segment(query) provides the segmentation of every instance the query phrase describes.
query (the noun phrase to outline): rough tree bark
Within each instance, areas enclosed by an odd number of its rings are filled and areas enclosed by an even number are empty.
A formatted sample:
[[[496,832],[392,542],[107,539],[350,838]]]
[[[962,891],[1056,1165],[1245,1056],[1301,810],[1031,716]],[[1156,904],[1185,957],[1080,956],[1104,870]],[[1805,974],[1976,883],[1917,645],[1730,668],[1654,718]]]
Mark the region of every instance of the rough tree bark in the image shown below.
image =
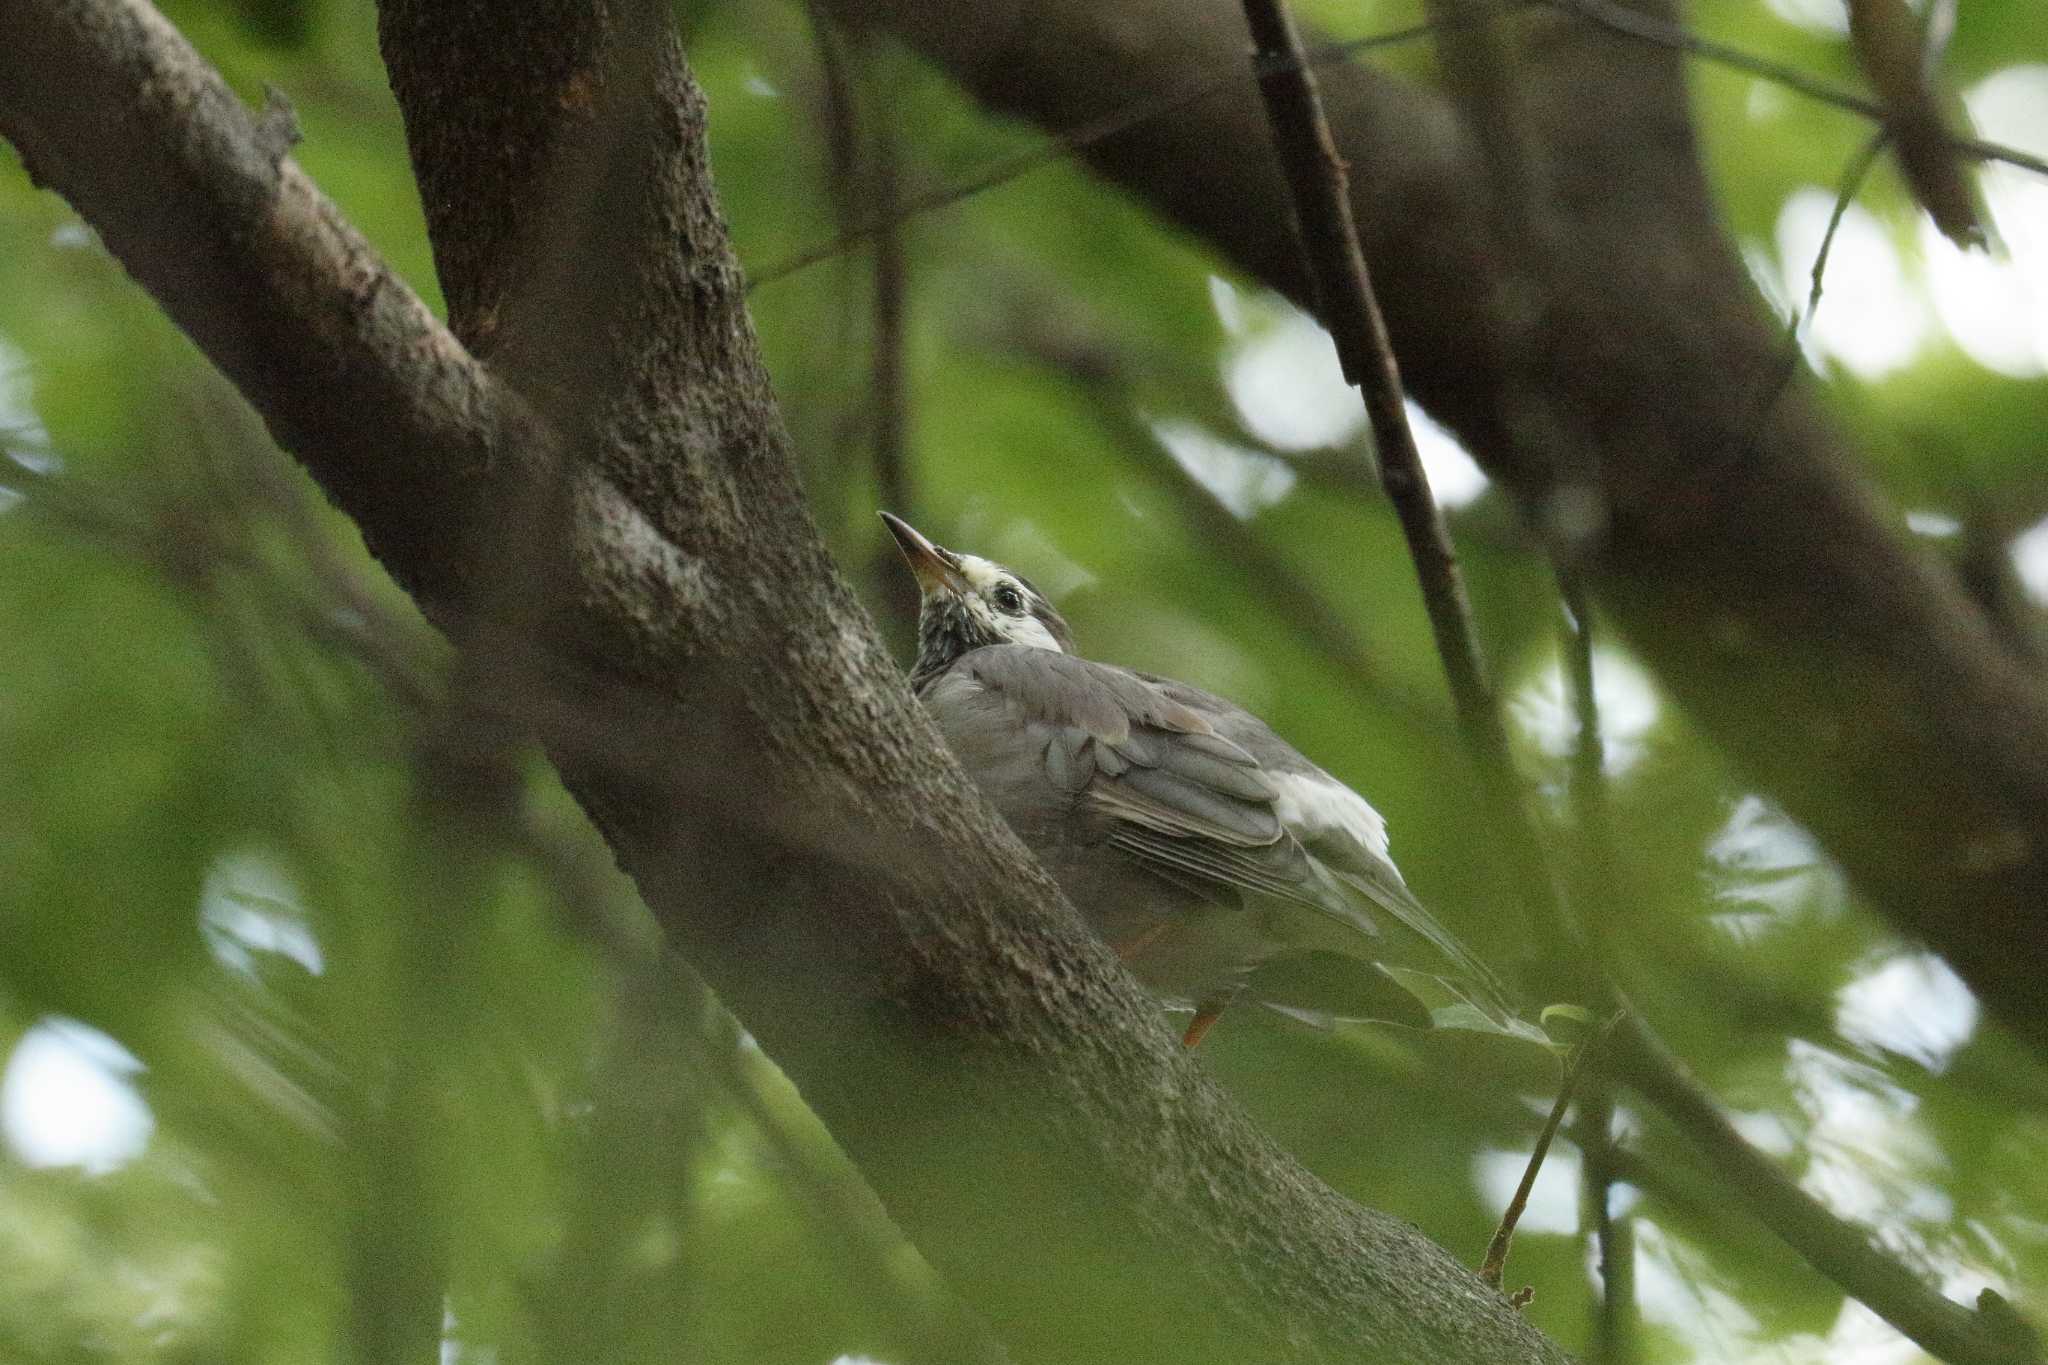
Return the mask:
[[[703,161],[703,108],[658,5],[388,0],[383,29],[458,334],[495,356],[508,387],[435,322],[283,155],[282,120],[253,123],[214,74],[142,0],[22,0],[0,8],[0,126],[38,180],[64,194],[359,523],[372,550],[441,624],[517,682],[498,696],[540,735],[669,933],[799,1085],[921,1250],[1026,1360],[1546,1362],[1563,1358],[1494,1293],[1411,1227],[1343,1201],[1270,1146],[1178,1047],[1151,1007],[948,759],[821,549],[795,482]]]
[[[1520,66],[1559,254],[1530,263],[1497,235],[1484,157],[1445,99],[1355,63],[1324,67],[1321,85],[1351,182],[1361,237],[1408,385],[1569,556],[1629,640],[1712,740],[1822,840],[1874,906],[1943,954],[2007,1027],[2048,1051],[2048,1016],[2037,984],[2048,970],[2048,697],[1948,574],[1918,550],[1855,469],[1856,457],[1797,383],[1771,403],[1784,373],[1783,330],[1768,320],[1716,219],[1686,106],[1681,54],[1632,42],[1555,11],[1521,15]],[[946,0],[830,0],[845,21],[882,28],[932,60],[990,108],[1060,133],[1245,69],[1247,48],[1236,0],[1002,0],[965,11]],[[1084,150],[1092,168],[1208,242],[1243,271],[1308,307],[1310,295],[1256,93],[1249,78]]]

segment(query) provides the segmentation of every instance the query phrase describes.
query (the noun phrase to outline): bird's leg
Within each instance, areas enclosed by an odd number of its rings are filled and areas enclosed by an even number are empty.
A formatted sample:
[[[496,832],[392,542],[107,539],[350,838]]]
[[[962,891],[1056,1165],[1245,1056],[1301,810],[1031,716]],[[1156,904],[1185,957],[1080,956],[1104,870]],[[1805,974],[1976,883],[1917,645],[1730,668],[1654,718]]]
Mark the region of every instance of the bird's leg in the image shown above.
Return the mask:
[[[1197,1004],[1196,1011],[1183,1036],[1183,1045],[1190,1049],[1198,1046],[1225,1010],[1237,996],[1239,988],[1233,988],[1228,993],[1207,998]]]
[[[1170,921],[1162,920],[1152,926],[1124,939],[1112,941],[1110,946],[1121,962],[1130,963],[1152,947],[1169,929]]]

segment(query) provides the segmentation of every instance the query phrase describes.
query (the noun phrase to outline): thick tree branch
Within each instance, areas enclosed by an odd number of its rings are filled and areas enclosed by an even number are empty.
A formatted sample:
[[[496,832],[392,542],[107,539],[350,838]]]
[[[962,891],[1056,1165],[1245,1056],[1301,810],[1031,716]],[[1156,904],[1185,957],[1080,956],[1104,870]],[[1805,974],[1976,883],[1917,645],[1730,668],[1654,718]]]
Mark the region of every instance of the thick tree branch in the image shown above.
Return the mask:
[[[1975,1311],[1930,1289],[1910,1270],[1875,1245],[1866,1231],[1838,1218],[1794,1182],[1775,1162],[1749,1144],[1676,1060],[1633,1017],[1622,1019],[1605,1054],[1615,1073],[1673,1116],[1688,1138],[1756,1217],[1829,1277],[1934,1356],[1961,1365],[2037,1365],[2042,1359],[2040,1343],[1995,1294]]]
[[[0,126],[37,182],[67,193],[111,251],[244,392],[268,394],[264,415],[282,444],[299,451],[336,500],[361,509],[366,533],[380,554],[417,567],[416,589],[435,601],[456,595],[464,566],[435,547],[462,540],[479,509],[477,494],[506,461],[545,451],[548,436],[516,398],[473,361],[289,159],[284,117],[259,127],[152,9],[73,5],[61,23],[42,5],[9,5],[0,17]],[[410,461],[405,451],[436,451],[437,459]]]
[[[1548,300],[1541,327],[1515,301],[1472,145],[1443,101],[1357,66],[1329,67],[1320,76],[1367,258],[1381,263],[1381,302],[1408,387],[1513,491],[1537,526],[1594,527],[1582,578],[1636,649],[1715,741],[1818,836],[1875,905],[1944,954],[2005,1024],[2048,1050],[2048,1016],[2037,991],[2048,956],[2048,699],[1999,644],[1955,582],[1915,547],[1853,469],[1854,456],[1799,390],[1786,394],[1759,424],[1756,401],[1776,374],[1776,336],[1716,223],[1683,99],[1681,59],[1553,13],[1538,27],[1532,88],[1568,258],[1549,264],[1567,296]],[[1062,132],[1177,89],[1187,70],[1209,70],[1241,49],[1234,0],[1015,1],[969,21],[939,0],[839,0],[846,18],[886,28],[935,61],[992,108]],[[1251,81],[1087,149],[1089,163],[1269,285],[1305,303],[1312,299],[1285,218],[1270,211],[1285,191],[1262,147],[1265,122]],[[1556,444],[1596,477],[1596,503],[1560,498],[1545,446],[1516,440],[1516,394],[1531,381],[1548,391]]]
[[[1556,1361],[1558,1353],[1456,1262],[1401,1223],[1348,1205],[1276,1152],[1216,1090],[948,759],[825,558],[798,495],[702,165],[702,105],[668,33],[631,27],[658,7],[394,3],[385,10],[385,37],[457,326],[493,348],[554,409],[590,414],[595,467],[568,475],[560,597],[537,612],[522,708],[671,935],[788,1071],[926,1255],[1024,1357],[1047,1360]],[[0,125],[43,182],[63,192],[350,512],[390,570],[444,621],[493,596],[474,589],[505,549],[490,512],[558,465],[557,442],[404,291],[159,16],[135,0],[29,0],[0,9]],[[589,267],[593,242],[608,252],[595,317],[568,321],[586,348],[569,382],[600,381],[581,401],[546,379],[546,325],[521,287],[538,244]],[[590,183],[615,192],[601,203],[537,215],[559,155],[607,158]],[[539,244],[522,229],[539,219],[560,235]],[[592,145],[606,127],[634,135]]]

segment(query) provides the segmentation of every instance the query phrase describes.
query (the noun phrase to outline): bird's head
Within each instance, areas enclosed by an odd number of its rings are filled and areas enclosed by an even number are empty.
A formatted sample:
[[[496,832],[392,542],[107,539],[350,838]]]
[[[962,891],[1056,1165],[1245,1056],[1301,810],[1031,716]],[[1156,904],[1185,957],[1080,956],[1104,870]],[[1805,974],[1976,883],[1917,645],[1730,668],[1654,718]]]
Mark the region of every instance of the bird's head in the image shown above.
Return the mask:
[[[1042,593],[1021,575],[995,562],[939,547],[900,518],[884,511],[881,515],[919,585],[922,596],[919,626],[919,654],[911,676],[915,686],[940,673],[962,654],[979,647],[1004,643],[1069,652],[1073,641],[1067,624]]]

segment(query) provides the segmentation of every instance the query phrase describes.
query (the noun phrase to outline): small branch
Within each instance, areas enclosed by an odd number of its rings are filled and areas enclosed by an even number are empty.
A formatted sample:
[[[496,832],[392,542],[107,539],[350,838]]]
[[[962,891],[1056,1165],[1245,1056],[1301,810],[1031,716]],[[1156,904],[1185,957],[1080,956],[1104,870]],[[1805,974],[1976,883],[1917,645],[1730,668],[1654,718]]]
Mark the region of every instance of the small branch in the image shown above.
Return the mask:
[[[1567,619],[1565,639],[1566,668],[1577,732],[1573,752],[1570,792],[1583,855],[1610,867],[1614,847],[1605,774],[1606,755],[1594,671],[1592,605],[1576,576],[1561,570],[1558,575],[1559,593]]]
[[[1574,1047],[1563,1069],[1553,1106],[1537,1138],[1519,1183],[1503,1213],[1501,1220],[1490,1242],[1478,1272],[1481,1279],[1496,1290],[1502,1289],[1504,1269],[1514,1233],[1551,1144],[1570,1106],[1577,1080],[1593,1040],[1588,1039]],[[1527,1302],[1523,1291],[1512,1298],[1518,1307]]]
[[[1851,47],[1866,77],[1889,111],[1885,127],[1896,150],[1903,177],[1918,204],[1958,247],[1986,247],[1990,238],[1976,190],[1956,151],[1935,81],[1941,43],[1929,44],[1931,33],[1903,0],[1847,0]]]
[[[1613,1190],[1619,1181],[1613,1132],[1614,1109],[1611,1086],[1605,1077],[1595,1075],[1581,1084],[1586,1095],[1572,1133],[1581,1154],[1582,1226],[1590,1230],[1595,1242],[1601,1296],[1594,1319],[1590,1354],[1594,1365],[1627,1365],[1636,1358],[1637,1315],[1634,1267],[1635,1244],[1631,1218],[1613,1212]]]
[[[1817,312],[1823,295],[1825,269],[1840,227],[1875,162],[1889,140],[1889,131],[1881,127],[1852,157],[1845,168],[1832,210],[1810,271],[1810,290],[1804,306],[1793,310],[1787,326],[1783,352],[1775,374],[1757,401],[1755,413],[1744,429],[1749,433],[1733,447],[1741,455],[1753,449],[1760,439],[1765,423],[1797,372],[1801,353],[1801,336]]]
[[[1626,1365],[1635,1358],[1636,1320],[1633,1228],[1629,1219],[1612,1212],[1613,1189],[1616,1182],[1612,1079],[1603,1072],[1581,1082],[1585,1097],[1573,1134],[1581,1155],[1581,1227],[1590,1230],[1596,1249],[1600,1296],[1591,1337],[1594,1365]],[[1605,769],[1606,756],[1594,672],[1592,607],[1575,574],[1560,568],[1557,579],[1567,625],[1564,644],[1571,697],[1577,723],[1569,789],[1576,829],[1577,861],[1595,913],[1607,920],[1618,904],[1616,851]]]
[[[2043,1358],[2038,1344],[2014,1327],[2010,1312],[1976,1312],[1943,1296],[1874,1244],[1868,1232],[1835,1216],[1796,1184],[1779,1165],[1746,1142],[1713,1100],[1633,1015],[1621,1021],[1603,1058],[1616,1074],[1666,1112],[1722,1178],[1724,1188],[1741,1198],[1760,1221],[1820,1271],[1925,1350],[1952,1365],[2039,1365]]]
[[[909,437],[911,405],[906,360],[910,260],[905,248],[905,220],[901,212],[903,169],[902,133],[870,70],[867,74],[870,135],[865,139],[867,203],[882,222],[873,238],[869,390],[866,396],[867,432],[879,506],[903,515],[914,515],[917,505],[910,469]],[[871,580],[896,623],[912,634],[919,614],[919,595],[914,581],[903,572],[893,543],[877,543],[869,562]]]
[[[1244,10],[1254,40],[1268,119],[1289,186],[1319,316],[1334,340],[1343,372],[1364,398],[1387,495],[1393,503],[1413,561],[1468,753],[1479,772],[1492,826],[1508,851],[1511,873],[1534,932],[1555,934],[1566,919],[1514,774],[1507,732],[1479,650],[1468,600],[1449,535],[1433,497],[1405,411],[1398,366],[1358,241],[1343,161],[1336,150],[1312,73],[1302,60],[1299,39],[1279,0],[1244,0]]]
[[[909,411],[905,362],[908,265],[897,207],[901,198],[900,137],[889,114],[880,111],[873,117],[874,132],[869,142],[872,162],[868,179],[873,203],[879,206],[885,224],[876,235],[872,285],[871,436],[873,463],[883,507],[907,510],[915,506],[907,468]]]
[[[1004,299],[1004,318],[994,342],[1055,371],[1090,395],[1095,416],[1113,448],[1127,455],[1140,472],[1176,502],[1188,527],[1274,612],[1362,698],[1376,708],[1396,712],[1407,724],[1436,733],[1439,713],[1416,689],[1396,685],[1373,660],[1372,652],[1345,614],[1250,522],[1236,515],[1164,448],[1156,434],[1137,418],[1137,391],[1149,381],[1157,367],[1091,315],[1034,290],[1023,289]],[[1286,463],[1331,491],[1353,496],[1380,487],[1377,479],[1359,461],[1312,456]]]
[[[1625,37],[1684,52],[1790,89],[1817,101],[1853,113],[1881,125],[1889,115],[1881,101],[1835,86],[1798,68],[1695,34],[1682,26],[1608,0],[1540,0],[1559,9]],[[1969,136],[1951,136],[1949,146],[1982,160],[2001,162],[2048,177],[2048,161],[2007,145]]]
[[[829,241],[749,273],[748,291],[773,283],[834,257],[910,219],[952,206],[1140,126],[1175,113],[1227,89],[1242,79],[1242,64],[1234,63],[1190,79],[1184,86],[1151,99],[1136,101],[1106,116],[1052,138],[1038,146],[999,161],[978,176],[909,198],[868,222],[845,229]],[[1256,69],[1261,73],[1286,67],[1300,70],[1341,61],[1364,52],[1395,47],[1420,40],[1438,31],[1438,22],[1431,21],[1359,38],[1328,44],[1306,55],[1271,63],[1261,58]]]

